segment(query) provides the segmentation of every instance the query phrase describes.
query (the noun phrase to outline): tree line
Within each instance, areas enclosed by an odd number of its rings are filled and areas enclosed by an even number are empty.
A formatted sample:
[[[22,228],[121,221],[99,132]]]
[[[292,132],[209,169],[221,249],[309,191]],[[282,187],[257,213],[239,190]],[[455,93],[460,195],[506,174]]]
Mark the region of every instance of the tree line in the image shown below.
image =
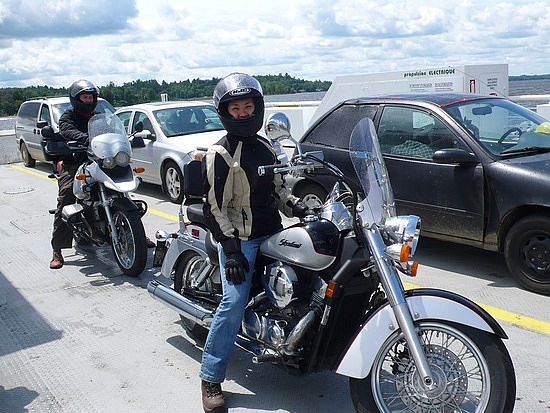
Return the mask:
[[[170,100],[211,99],[214,88],[221,78],[213,78],[208,80],[200,79],[187,80],[168,83],[164,81],[160,83],[155,80],[138,80],[126,83],[121,86],[117,86],[112,82],[105,86],[100,86],[100,96],[110,102],[113,106],[118,107],[160,100],[160,94],[167,94]],[[255,76],[261,84],[265,95],[271,95],[288,94],[304,92],[327,91],[331,84],[331,81],[310,81],[292,77],[288,74],[280,75],[259,75]],[[47,86],[31,86],[23,88],[0,88],[0,117],[11,116],[16,114],[21,104],[26,100],[42,97],[56,97],[68,95],[67,88],[55,88]]]

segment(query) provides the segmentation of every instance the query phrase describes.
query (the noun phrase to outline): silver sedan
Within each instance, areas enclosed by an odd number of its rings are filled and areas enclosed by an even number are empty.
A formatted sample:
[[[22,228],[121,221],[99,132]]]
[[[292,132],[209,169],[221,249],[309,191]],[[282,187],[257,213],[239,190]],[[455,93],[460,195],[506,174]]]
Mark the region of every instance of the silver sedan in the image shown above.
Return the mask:
[[[116,111],[116,115],[120,118],[127,129],[127,133],[131,134],[142,127],[143,131],[138,135],[144,137],[144,147],[133,147],[132,163],[133,167],[142,167],[146,170],[141,175],[144,182],[160,184],[172,203],[182,203],[183,166],[206,148],[215,143],[226,133],[220,121],[214,106],[204,102],[180,101],[160,102],[140,104],[121,108]]]

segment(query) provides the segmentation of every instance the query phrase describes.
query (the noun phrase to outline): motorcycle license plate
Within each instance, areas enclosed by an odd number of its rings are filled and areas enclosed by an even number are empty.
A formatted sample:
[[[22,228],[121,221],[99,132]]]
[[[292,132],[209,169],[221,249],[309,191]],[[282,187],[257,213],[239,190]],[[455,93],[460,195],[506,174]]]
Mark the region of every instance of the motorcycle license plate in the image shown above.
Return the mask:
[[[153,262],[153,267],[161,267],[164,259],[166,255],[168,249],[165,241],[157,241],[157,242],[154,253]]]

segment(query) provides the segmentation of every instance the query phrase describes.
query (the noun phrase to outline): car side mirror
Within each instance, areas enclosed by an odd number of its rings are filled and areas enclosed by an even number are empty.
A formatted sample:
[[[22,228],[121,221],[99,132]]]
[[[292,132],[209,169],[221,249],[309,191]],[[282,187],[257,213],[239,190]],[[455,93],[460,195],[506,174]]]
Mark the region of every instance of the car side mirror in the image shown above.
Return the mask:
[[[135,135],[134,136],[131,140],[130,144],[132,148],[142,148],[146,146],[144,142],[143,137]]]
[[[145,129],[140,132],[136,133],[135,134],[134,136],[140,137],[143,139],[157,140],[156,139],[156,135],[152,133],[151,132],[151,131]]]
[[[463,149],[455,148],[447,148],[436,151],[433,155],[433,161],[437,163],[444,164],[476,165],[480,162],[478,158],[473,154]]]
[[[48,126],[48,122],[46,121],[38,121],[36,125],[36,127],[41,129],[47,126]]]

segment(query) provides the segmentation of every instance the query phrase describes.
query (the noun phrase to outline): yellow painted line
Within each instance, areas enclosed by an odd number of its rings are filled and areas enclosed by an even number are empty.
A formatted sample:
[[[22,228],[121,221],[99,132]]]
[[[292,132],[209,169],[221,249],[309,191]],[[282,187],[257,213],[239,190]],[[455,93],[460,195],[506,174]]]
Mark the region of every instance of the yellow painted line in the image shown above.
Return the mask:
[[[479,303],[477,303],[496,319],[520,326],[528,329],[550,335],[550,323],[545,322],[518,314],[487,305]],[[24,167],[14,164],[8,164],[10,167],[35,176],[55,182],[55,178],[48,178],[46,174]],[[155,215],[175,222],[179,222],[179,216],[167,213],[150,208],[149,207],[148,212]],[[409,283],[403,283],[406,289],[422,288],[421,286]]]
[[[171,214],[166,213],[161,211],[150,208],[148,208],[147,212],[166,219],[177,222],[179,221],[179,217],[177,215]]]
[[[11,167],[18,170],[29,174],[35,176],[52,181],[52,182],[56,182],[56,178],[49,178],[47,174],[22,166],[15,164],[9,164],[7,165]]]
[[[534,331],[550,335],[550,323],[545,322],[532,318],[511,312],[480,303],[476,303],[483,308],[496,319],[520,326]],[[420,286],[409,283],[403,283],[406,290],[407,289],[423,288]]]

